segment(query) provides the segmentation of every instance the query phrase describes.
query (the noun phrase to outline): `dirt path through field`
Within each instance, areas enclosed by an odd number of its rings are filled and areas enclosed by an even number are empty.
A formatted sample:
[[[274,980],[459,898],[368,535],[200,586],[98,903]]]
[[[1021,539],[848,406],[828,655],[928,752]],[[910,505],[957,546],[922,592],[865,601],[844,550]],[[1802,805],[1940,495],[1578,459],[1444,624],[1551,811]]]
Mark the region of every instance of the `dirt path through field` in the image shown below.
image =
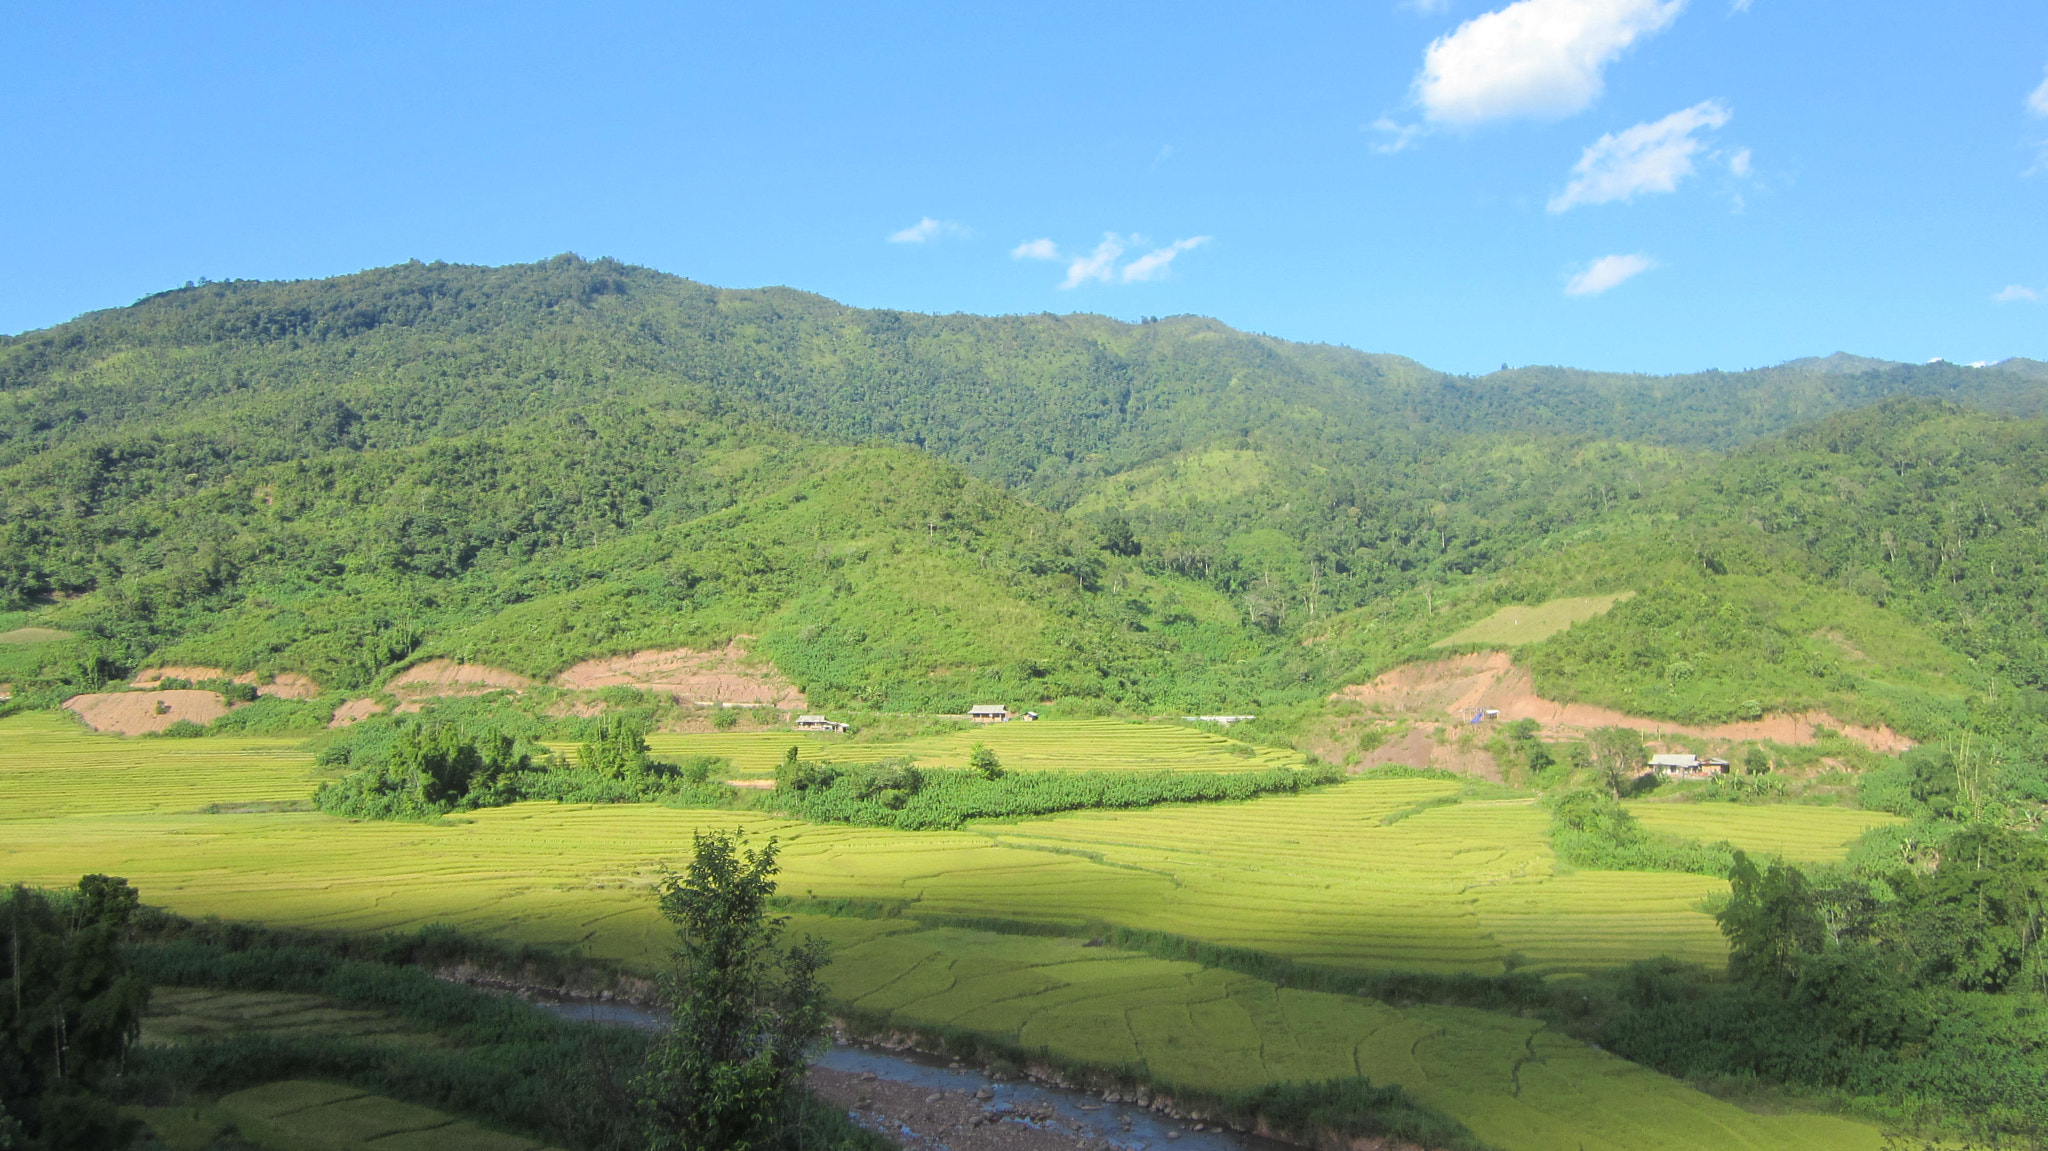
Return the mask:
[[[1764,740],[1793,745],[1814,743],[1816,727],[1829,727],[1879,752],[1894,753],[1912,748],[1913,742],[1887,727],[1870,728],[1844,722],[1824,712],[1768,715],[1759,720],[1706,726],[1690,725],[1632,715],[1597,705],[1546,700],[1535,693],[1529,671],[1514,665],[1507,652],[1486,652],[1400,666],[1385,672],[1370,683],[1345,687],[1331,698],[1356,701],[1369,709],[1391,714],[1464,721],[1481,709],[1498,709],[1500,720],[1534,719],[1550,732],[1580,733],[1604,726],[1629,726],[1653,735],[1731,741]]]

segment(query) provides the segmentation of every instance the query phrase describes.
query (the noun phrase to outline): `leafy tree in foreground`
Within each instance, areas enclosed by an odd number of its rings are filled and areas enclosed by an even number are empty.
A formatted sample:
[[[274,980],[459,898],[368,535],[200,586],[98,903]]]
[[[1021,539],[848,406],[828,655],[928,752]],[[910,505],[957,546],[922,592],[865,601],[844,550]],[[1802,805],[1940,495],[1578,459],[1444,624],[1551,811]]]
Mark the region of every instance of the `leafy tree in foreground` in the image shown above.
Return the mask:
[[[660,983],[675,1022],[654,1044],[638,1087],[654,1151],[746,1151],[771,1144],[779,1126],[798,1115],[807,1055],[826,1035],[828,1020],[819,972],[828,960],[824,943],[810,938],[787,946],[781,940],[786,919],[767,916],[766,905],[776,888],[777,846],[773,838],[759,850],[748,849],[734,832],[698,834],[687,873],[667,875],[660,886],[661,910],[679,929],[673,964]]]
[[[137,892],[120,878],[88,874],[73,891],[55,897],[17,885],[0,902],[0,1037],[0,1147],[67,1151],[126,1146],[133,1128],[98,1090],[121,1067],[148,998],[147,984],[130,974],[120,951],[120,934],[138,904]]]
[[[1737,852],[1729,877],[1732,897],[1728,906],[1716,916],[1730,943],[1729,975],[1758,988],[1789,983],[1798,975],[1800,957],[1820,952],[1825,929],[1804,873],[1780,860],[1761,870],[1743,852]]]

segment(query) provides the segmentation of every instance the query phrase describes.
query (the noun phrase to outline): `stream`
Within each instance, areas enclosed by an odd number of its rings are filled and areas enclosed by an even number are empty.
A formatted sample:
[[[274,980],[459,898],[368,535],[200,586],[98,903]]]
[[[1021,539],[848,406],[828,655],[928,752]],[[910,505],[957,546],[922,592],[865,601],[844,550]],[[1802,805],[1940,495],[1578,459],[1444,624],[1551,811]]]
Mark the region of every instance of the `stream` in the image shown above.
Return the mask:
[[[997,1080],[976,1070],[932,1057],[855,1043],[835,1043],[814,1066],[910,1085],[936,1092],[992,1093],[980,1103],[984,1109],[1036,1127],[1048,1126],[1020,1113],[1049,1111],[1080,1126],[1080,1137],[1098,1140],[1124,1151],[1232,1151],[1300,1151],[1290,1145],[1226,1130],[1199,1130],[1135,1104],[1110,1103],[1085,1092],[1027,1081]],[[662,1017],[642,1008],[611,1002],[553,1002],[536,999],[533,1004],[561,1017],[578,1021],[652,1029],[662,1026]]]

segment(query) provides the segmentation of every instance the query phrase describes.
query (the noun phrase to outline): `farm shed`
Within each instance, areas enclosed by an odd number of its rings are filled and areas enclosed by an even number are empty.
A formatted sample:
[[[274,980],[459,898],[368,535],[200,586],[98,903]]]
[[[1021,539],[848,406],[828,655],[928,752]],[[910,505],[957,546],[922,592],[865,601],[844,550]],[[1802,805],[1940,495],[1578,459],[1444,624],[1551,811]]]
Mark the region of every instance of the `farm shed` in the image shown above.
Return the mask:
[[[1006,722],[1011,717],[1007,705],[973,705],[968,712],[968,718],[979,723]]]
[[[1706,779],[1726,772],[1728,765],[1726,760],[1704,759],[1694,754],[1667,753],[1652,755],[1649,766],[1659,774],[1670,778],[1691,779]]]
[[[848,730],[849,724],[833,721],[822,715],[801,715],[794,722],[794,726],[800,730],[836,732],[844,732]]]

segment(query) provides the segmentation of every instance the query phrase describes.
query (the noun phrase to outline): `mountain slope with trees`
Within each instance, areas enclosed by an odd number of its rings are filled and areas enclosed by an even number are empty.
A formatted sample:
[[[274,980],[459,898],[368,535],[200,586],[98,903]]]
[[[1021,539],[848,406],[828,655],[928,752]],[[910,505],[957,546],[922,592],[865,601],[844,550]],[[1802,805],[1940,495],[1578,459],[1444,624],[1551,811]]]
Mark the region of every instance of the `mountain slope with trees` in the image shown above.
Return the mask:
[[[587,656],[747,636],[820,702],[928,710],[988,695],[1087,700],[1140,710],[1234,708],[1310,700],[1452,631],[1468,605],[1724,578],[1738,553],[1749,577],[1904,621],[2023,687],[2041,684],[2038,485],[2042,380],[2026,360],[1995,368],[1889,364],[1839,356],[1750,372],[1648,378],[1531,367],[1466,379],[1396,358],[1245,334],[1196,316],[1125,325],[1099,316],[933,316],[855,309],[790,289],[725,291],[628,265],[567,257],[500,269],[414,263],[321,281],[201,283],[0,343],[0,623],[65,628],[80,638],[0,652],[0,669],[26,701],[80,689],[151,661],[305,673],[333,688],[361,689],[431,655],[479,660],[541,677]],[[1666,597],[1648,596],[1530,656],[1560,690],[1705,715],[1770,693],[1735,683],[1670,695],[1669,668],[1695,660],[1599,636],[1643,624]],[[1790,705],[1852,682],[1809,661],[1771,697]],[[1796,624],[1751,605],[1764,630]]]

